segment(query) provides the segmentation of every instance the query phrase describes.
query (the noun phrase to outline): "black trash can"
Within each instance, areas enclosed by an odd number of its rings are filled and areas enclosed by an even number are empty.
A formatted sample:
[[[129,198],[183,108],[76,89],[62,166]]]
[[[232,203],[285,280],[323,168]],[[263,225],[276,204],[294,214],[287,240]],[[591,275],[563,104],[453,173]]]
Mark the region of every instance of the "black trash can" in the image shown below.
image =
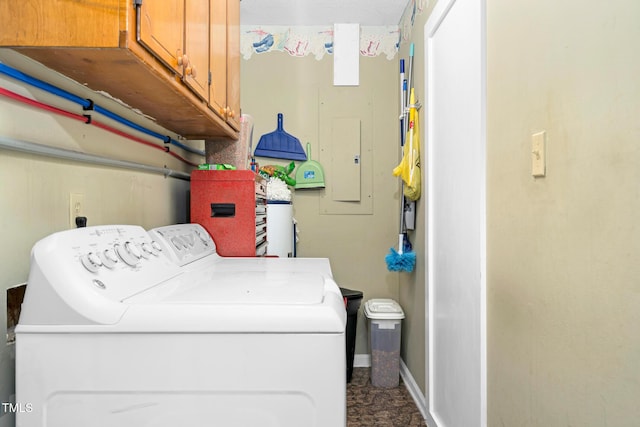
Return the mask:
[[[347,319],[345,335],[346,337],[346,346],[347,382],[350,382],[352,378],[354,361],[357,322],[358,310],[361,304],[363,297],[363,292],[344,288],[340,288],[343,297],[345,301],[345,305],[347,313]]]

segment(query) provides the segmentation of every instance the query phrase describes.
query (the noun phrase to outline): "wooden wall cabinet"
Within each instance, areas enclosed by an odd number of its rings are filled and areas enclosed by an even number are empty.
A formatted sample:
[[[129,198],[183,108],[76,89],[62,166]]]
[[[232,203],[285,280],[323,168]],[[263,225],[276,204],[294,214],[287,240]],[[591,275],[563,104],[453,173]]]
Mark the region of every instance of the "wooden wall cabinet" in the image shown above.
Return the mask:
[[[210,26],[209,15],[210,4],[209,0],[201,0],[195,1],[191,0],[184,2],[185,8],[185,51],[182,62],[183,70],[183,81],[202,98],[208,102],[209,98],[210,54],[209,31]],[[214,2],[219,0],[210,0]]]
[[[198,139],[223,138],[238,139],[239,89],[235,82],[239,77],[239,12],[239,0],[119,0],[69,1],[31,0],[27,2],[0,1],[0,46],[9,47],[95,90],[104,91],[152,117],[161,125],[187,138]],[[227,46],[238,51],[225,54],[228,60],[237,60],[237,64],[225,64],[223,75],[214,74],[222,71],[212,34],[221,30],[213,25],[222,18],[217,12],[224,3],[224,21]],[[211,103],[211,82],[224,80],[224,87],[232,86],[234,90],[226,91],[222,110]]]
[[[184,50],[185,6],[183,0],[165,0],[161,2],[140,1],[138,5],[136,20],[138,43],[145,47],[168,67],[172,69],[179,75],[183,73],[182,61]]]
[[[212,108],[225,117],[230,126],[237,130],[240,129],[240,42],[240,5],[238,0],[211,0],[211,57],[212,83],[210,87],[210,104]]]

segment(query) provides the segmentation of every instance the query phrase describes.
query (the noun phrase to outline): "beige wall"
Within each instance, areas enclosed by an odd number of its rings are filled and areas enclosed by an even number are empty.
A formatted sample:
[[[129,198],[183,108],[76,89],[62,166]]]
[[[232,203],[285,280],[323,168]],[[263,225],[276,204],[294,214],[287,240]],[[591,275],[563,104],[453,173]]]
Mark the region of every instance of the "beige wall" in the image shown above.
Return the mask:
[[[409,235],[417,256],[416,268],[413,273],[388,273],[384,259],[391,246],[397,247],[399,199],[398,181],[389,173],[399,160],[398,114],[399,58],[406,58],[408,67],[408,41],[401,45],[400,54],[392,60],[381,57],[360,59],[360,88],[336,88],[332,86],[332,55],[318,61],[311,57],[294,58],[286,54],[274,53],[253,56],[248,60],[242,61],[242,110],[255,118],[254,146],[262,134],[270,132],[275,128],[275,118],[278,111],[285,114],[285,130],[296,136],[303,142],[310,141],[313,146],[313,152],[321,155],[319,137],[319,100],[327,98],[338,106],[343,91],[349,91],[355,99],[374,95],[373,169],[373,215],[320,215],[321,197],[326,196],[326,190],[298,191],[294,193],[294,212],[300,228],[299,256],[316,256],[329,257],[337,280],[340,286],[364,291],[364,300],[378,297],[395,298],[407,313],[402,325],[402,357],[420,388],[425,391],[425,282],[424,199],[417,202],[417,228]],[[417,24],[411,38],[415,41],[414,80],[418,100],[424,99],[424,68],[422,26]],[[366,320],[361,313],[358,322],[356,354],[368,353]],[[263,158],[260,163],[283,163],[276,160]],[[426,22],[426,14],[418,16],[417,22]]]
[[[300,239],[297,256],[310,257],[326,257],[330,259],[335,278],[340,286],[362,291],[365,299],[384,297],[398,299],[398,286],[399,274],[388,272],[384,258],[390,247],[397,245],[398,236],[399,186],[391,171],[399,161],[398,95],[397,91],[398,63],[382,57],[360,59],[360,87],[333,87],[333,58],[329,55],[319,61],[312,57],[296,58],[284,53],[266,53],[242,61],[242,99],[243,113],[253,115],[255,122],[253,142],[254,148],[261,136],[275,130],[277,112],[284,113],[284,130],[300,139],[302,144],[311,143],[313,158],[322,162],[328,180],[334,179],[333,185],[339,185],[330,174],[330,160],[322,151],[333,142],[325,138],[327,111],[334,111],[335,117],[363,117],[362,146],[371,146],[371,151],[363,151],[362,168],[370,168],[370,175],[363,177],[363,196],[365,186],[371,187],[371,213],[352,213],[359,209],[358,202],[339,202],[336,208],[348,213],[336,214],[324,214],[322,198],[331,198],[331,189],[296,190],[293,196],[294,215],[298,222]],[[366,321],[361,311],[358,326],[356,354],[368,353]],[[260,164],[285,164],[282,160],[258,157]],[[370,107],[362,106],[362,99],[371,99]]]
[[[403,323],[403,359],[424,395],[426,391],[426,343],[427,339],[426,320],[426,254],[425,227],[428,198],[426,188],[427,184],[426,177],[427,152],[426,129],[426,106],[419,109],[419,117],[421,129],[421,149],[423,193],[421,198],[416,204],[416,229],[410,236],[417,258],[416,268],[413,274],[401,276],[400,294],[399,301],[408,316]],[[426,8],[416,15],[413,28],[407,35],[407,40],[400,44],[399,58],[404,58],[408,67],[410,44],[414,43],[413,83],[416,99],[426,105],[425,82],[425,58],[424,27],[436,2],[425,2]]]
[[[82,193],[89,225],[108,224],[138,224],[148,228],[187,220],[188,181],[129,170],[90,165],[0,149],[0,234],[4,243],[0,248],[2,263],[0,274],[0,305],[2,314],[0,324],[0,337],[6,335],[6,289],[27,282],[30,250],[35,242],[48,234],[69,228],[69,193]],[[188,172],[190,168],[163,152],[127,140],[81,122],[42,112],[0,96],[0,136],[159,167]],[[0,61],[18,68],[30,75],[57,85],[80,96],[93,97],[85,88],[9,51],[0,49]],[[0,402],[10,402],[14,389],[14,347],[2,345],[0,356]],[[81,114],[81,108],[0,75],[0,87]],[[102,100],[100,105],[109,108],[142,125],[160,131],[151,121],[143,120],[124,109],[109,104],[108,100]],[[0,426],[13,426],[13,418],[11,414],[0,414]],[[175,150],[180,154],[197,162],[197,156]],[[201,141],[191,145],[203,150]]]
[[[488,426],[636,426],[640,417],[640,334],[636,333],[640,320],[640,226],[640,124],[640,4],[635,0],[616,0],[600,4],[571,0],[554,2],[516,2],[505,0],[487,1],[488,42],[488,231]],[[535,179],[530,175],[531,134],[543,130],[547,132],[547,177]]]
[[[640,205],[640,127],[637,123],[640,111],[640,28],[637,24],[640,4],[632,0],[616,0],[601,8],[585,7],[584,2],[527,3],[487,0],[488,133],[487,137],[488,369],[488,426],[634,426],[640,414],[635,403],[640,395],[640,340],[633,330],[640,320],[640,262],[640,230],[636,223]],[[418,229],[412,241],[419,255],[416,274],[400,276],[399,299],[409,317],[403,322],[403,357],[422,390],[425,364],[424,240],[425,199],[418,205]],[[424,101],[424,26],[436,1],[417,17],[408,42],[415,42],[415,84],[418,97]],[[543,130],[547,132],[547,177],[535,179],[530,175],[531,134]],[[399,56],[408,57],[408,43],[402,43]]]
[[[640,323],[640,262],[640,230],[636,223],[640,205],[640,126],[640,48],[639,4],[634,0],[615,0],[597,8],[575,0],[552,3],[487,0],[488,95],[487,176],[488,328],[488,426],[634,426],[640,415],[636,402],[640,392],[640,340],[634,326]],[[295,215],[300,227],[299,256],[329,256],[339,285],[364,291],[366,298],[389,297],[398,299],[408,315],[403,324],[403,358],[423,391],[425,386],[424,198],[418,205],[418,229],[411,237],[419,260],[412,275],[387,272],[383,257],[397,241],[398,187],[389,170],[397,163],[397,59],[361,58],[361,87],[352,89],[355,97],[373,96],[372,171],[373,204],[371,214],[320,215],[320,203],[327,190],[298,191],[294,196]],[[67,193],[84,191],[91,222],[134,222],[148,227],[184,220],[187,184],[144,173],[92,167],[1,151],[0,156],[2,236],[14,246],[3,245],[3,289],[26,281],[29,249],[37,238],[67,226]],[[342,91],[331,87],[332,59],[295,58],[274,52],[242,61],[242,109],[255,117],[254,142],[275,128],[275,113],[285,112],[285,130],[312,144],[320,159],[319,99],[341,99]],[[50,116],[26,111],[0,98],[0,131],[5,135],[64,145],[86,147],[120,140]],[[535,179],[530,176],[530,134],[543,130],[547,132],[547,177]],[[416,45],[415,84],[419,99],[424,100],[423,28],[429,12],[417,16],[411,39]],[[2,351],[0,397],[4,402],[12,392],[13,356],[10,349]],[[150,157],[145,149],[128,145],[126,159],[178,166],[163,155]],[[360,316],[356,353],[367,353],[366,324]],[[402,43],[399,57],[407,57],[408,44]],[[46,126],[32,126],[44,118]]]

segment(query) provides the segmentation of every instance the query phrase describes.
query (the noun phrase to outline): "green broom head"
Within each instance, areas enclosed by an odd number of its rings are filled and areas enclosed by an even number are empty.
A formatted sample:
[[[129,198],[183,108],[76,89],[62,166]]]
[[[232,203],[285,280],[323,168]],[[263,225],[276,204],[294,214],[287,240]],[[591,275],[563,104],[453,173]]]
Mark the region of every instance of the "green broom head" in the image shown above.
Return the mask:
[[[409,251],[400,253],[393,248],[390,248],[390,253],[386,255],[385,260],[389,271],[403,271],[412,272],[415,266],[416,259],[416,255],[413,251]]]

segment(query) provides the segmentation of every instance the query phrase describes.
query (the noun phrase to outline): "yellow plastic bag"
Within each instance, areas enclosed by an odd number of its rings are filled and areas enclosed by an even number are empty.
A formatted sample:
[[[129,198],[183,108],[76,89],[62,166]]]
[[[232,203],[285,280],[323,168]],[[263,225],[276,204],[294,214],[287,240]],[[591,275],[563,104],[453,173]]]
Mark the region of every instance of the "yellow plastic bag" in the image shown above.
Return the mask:
[[[421,171],[419,131],[418,115],[415,106],[415,101],[414,90],[412,87],[410,95],[409,126],[403,149],[403,157],[399,165],[393,169],[393,176],[400,176],[404,183],[404,195],[408,200],[413,201],[418,200],[421,195]]]

